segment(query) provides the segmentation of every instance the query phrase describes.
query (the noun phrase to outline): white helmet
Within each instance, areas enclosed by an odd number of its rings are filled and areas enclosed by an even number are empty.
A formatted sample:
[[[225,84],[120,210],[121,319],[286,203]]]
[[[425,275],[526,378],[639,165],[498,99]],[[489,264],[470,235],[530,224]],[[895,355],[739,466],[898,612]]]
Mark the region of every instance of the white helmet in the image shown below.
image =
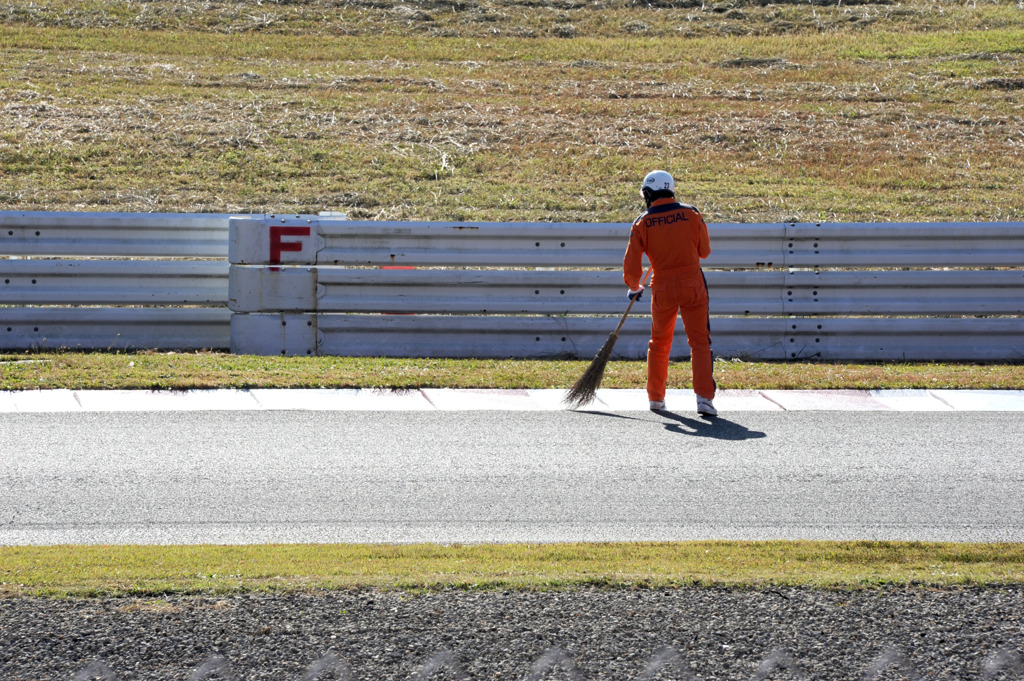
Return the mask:
[[[665,191],[674,192],[674,180],[670,174],[662,170],[656,170],[647,174],[644,179],[642,187],[644,190],[648,190],[652,192],[657,191]]]
[[[647,174],[644,179],[641,191],[646,204],[649,208],[653,201],[658,198],[674,196],[674,180],[670,174],[661,170],[656,170]]]

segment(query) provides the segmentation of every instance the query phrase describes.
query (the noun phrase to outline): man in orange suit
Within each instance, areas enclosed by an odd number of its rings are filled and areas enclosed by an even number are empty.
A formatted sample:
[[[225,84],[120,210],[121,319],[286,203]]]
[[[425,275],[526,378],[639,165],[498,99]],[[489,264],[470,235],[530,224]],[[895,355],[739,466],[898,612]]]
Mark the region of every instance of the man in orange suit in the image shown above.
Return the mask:
[[[713,401],[717,390],[712,374],[713,361],[711,348],[707,286],[699,261],[711,254],[707,226],[701,214],[695,207],[680,203],[675,199],[673,178],[666,171],[654,170],[643,179],[642,193],[648,209],[633,223],[623,263],[624,280],[629,290],[628,299],[639,299],[644,290],[641,280],[643,273],[642,258],[645,253],[652,266],[651,295],[652,327],[647,359],[648,367],[647,391],[652,412],[664,409],[669,360],[677,315],[682,317],[691,353],[692,375],[698,413],[704,416],[717,416]]]

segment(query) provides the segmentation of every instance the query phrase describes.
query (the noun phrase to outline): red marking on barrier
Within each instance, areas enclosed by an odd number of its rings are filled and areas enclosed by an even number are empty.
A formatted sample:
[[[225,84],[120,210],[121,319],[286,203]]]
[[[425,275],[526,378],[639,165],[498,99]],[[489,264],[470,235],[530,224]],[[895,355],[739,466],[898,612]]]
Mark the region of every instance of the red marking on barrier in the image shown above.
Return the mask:
[[[281,264],[281,252],[297,252],[301,251],[303,246],[302,242],[294,241],[283,242],[283,237],[288,237],[309,236],[311,232],[310,227],[286,226],[278,226],[270,226],[270,264]]]

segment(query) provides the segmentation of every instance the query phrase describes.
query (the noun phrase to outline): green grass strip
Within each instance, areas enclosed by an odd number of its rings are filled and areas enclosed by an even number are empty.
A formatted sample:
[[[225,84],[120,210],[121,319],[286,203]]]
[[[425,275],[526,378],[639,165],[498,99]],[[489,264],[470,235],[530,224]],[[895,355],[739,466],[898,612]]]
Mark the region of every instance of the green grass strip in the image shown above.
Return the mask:
[[[669,63],[677,61],[715,61],[728,58],[772,56],[782,54],[803,59],[905,59],[953,55],[975,52],[1020,53],[1022,31],[1019,27],[934,33],[910,31],[873,33],[703,37],[684,41],[675,36],[646,38],[633,36],[561,38],[447,37],[396,35],[349,36],[320,36],[313,42],[307,36],[254,33],[223,35],[182,31],[145,31],[122,28],[49,28],[0,26],[0,48],[120,53],[127,52],[138,55],[211,59],[281,59],[309,64],[388,59],[400,54],[408,61],[447,62],[484,61],[507,62],[553,61],[570,62],[585,60],[643,63]]]
[[[34,546],[0,547],[0,596],[74,597],[365,588],[428,590],[447,588],[478,589],[553,589],[586,586],[669,588],[691,586],[763,587],[790,586],[859,588],[892,585],[988,585],[1024,582],[1024,544],[963,544],[959,543],[776,541],[763,542],[697,541],[669,543],[414,545],[68,546]]]
[[[568,389],[585,370],[591,360],[480,360],[325,357],[262,357],[216,353],[131,353],[45,352],[37,353],[0,354],[0,390],[84,389],[175,390],[226,388],[372,388],[395,389],[440,388]],[[1024,364],[877,363],[776,362],[717,361],[713,370],[720,389],[1024,389]],[[613,361],[607,366],[603,388],[642,388],[647,378],[645,361]],[[689,362],[672,363],[668,380],[673,387],[689,387],[691,374]]]

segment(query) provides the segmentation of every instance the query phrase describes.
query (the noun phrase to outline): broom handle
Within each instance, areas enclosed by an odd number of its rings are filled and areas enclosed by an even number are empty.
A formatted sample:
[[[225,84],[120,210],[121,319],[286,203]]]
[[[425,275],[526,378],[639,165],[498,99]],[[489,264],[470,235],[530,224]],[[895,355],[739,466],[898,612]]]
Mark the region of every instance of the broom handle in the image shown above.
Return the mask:
[[[637,299],[635,296],[630,302],[612,335],[617,337],[625,321]],[[652,271],[653,266],[649,266],[640,284],[644,285]]]

